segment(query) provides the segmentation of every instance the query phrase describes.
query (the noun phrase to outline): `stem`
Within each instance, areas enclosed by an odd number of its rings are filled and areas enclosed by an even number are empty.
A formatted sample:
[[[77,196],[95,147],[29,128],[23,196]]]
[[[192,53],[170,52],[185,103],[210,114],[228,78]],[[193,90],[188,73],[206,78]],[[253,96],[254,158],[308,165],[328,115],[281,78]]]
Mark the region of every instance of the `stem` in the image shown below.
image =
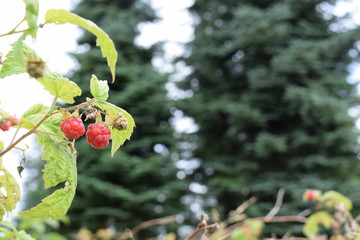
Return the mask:
[[[12,144],[15,140],[16,136],[18,133],[20,129],[21,125],[21,123],[20,123],[17,129],[16,130],[16,131],[12,139],[10,144]]]
[[[58,98],[56,97],[54,97],[54,99],[51,105],[50,109],[54,107]]]
[[[38,127],[48,118],[54,114],[54,113],[52,114],[47,114],[30,130],[22,136],[17,140],[9,145],[6,149],[1,152],[0,153],[0,157],[1,157],[6,153],[16,146],[17,144],[30,135],[35,132]]]

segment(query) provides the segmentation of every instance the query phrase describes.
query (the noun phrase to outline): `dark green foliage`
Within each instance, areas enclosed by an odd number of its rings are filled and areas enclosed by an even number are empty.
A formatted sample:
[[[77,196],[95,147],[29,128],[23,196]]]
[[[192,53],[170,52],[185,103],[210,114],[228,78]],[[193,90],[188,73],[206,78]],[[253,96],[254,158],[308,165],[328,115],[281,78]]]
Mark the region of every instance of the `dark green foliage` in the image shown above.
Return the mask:
[[[110,146],[102,150],[94,149],[87,143],[84,137],[76,141],[75,146],[78,153],[78,187],[74,201],[68,213],[71,223],[69,231],[74,232],[85,226],[94,232],[100,228],[114,227],[120,232],[154,218],[183,213],[184,207],[180,202],[181,197],[187,189],[186,183],[176,178],[177,169],[171,157],[176,143],[172,128],[168,122],[171,115],[169,111],[170,105],[164,86],[168,76],[158,73],[151,63],[155,48],[145,49],[135,45],[134,40],[138,34],[137,24],[144,21],[153,21],[155,16],[151,8],[141,1],[129,0],[124,1],[98,0],[87,0],[80,3],[73,12],[94,22],[106,32],[114,42],[117,48],[119,56],[115,83],[110,84],[110,96],[108,101],[128,111],[135,119],[136,127],[130,141],[126,141],[112,159],[110,155]],[[79,68],[69,77],[80,86],[83,91],[83,97],[76,99],[78,103],[85,101],[85,97],[90,97],[89,84],[92,73],[100,79],[111,80],[110,72],[105,60],[101,56],[100,50],[95,45],[95,37],[89,33],[85,33],[79,40],[79,44],[91,47],[84,52],[74,54],[79,64]],[[155,236],[159,233],[156,227],[144,232],[139,235],[142,240],[147,236]],[[89,120],[86,125],[93,122]]]
[[[197,0],[191,10],[198,21],[195,27],[195,38],[187,46],[190,51],[189,56],[179,59],[193,70],[179,85],[181,89],[194,91],[193,97],[178,101],[178,107],[187,115],[194,118],[200,129],[195,134],[197,138],[197,147],[192,156],[201,159],[201,165],[195,173],[197,178],[210,189],[205,197],[216,196],[218,203],[217,207],[223,216],[250,197],[257,196],[258,204],[250,209],[250,215],[263,216],[273,207],[279,188],[285,188],[286,192],[283,207],[279,214],[284,215],[298,214],[305,206],[301,203],[303,191],[308,187],[323,190],[333,189],[351,197],[358,212],[360,196],[354,191],[359,182],[359,165],[356,154],[358,132],[355,128],[355,119],[350,117],[346,112],[356,104],[356,86],[347,83],[346,79],[348,75],[347,66],[352,60],[348,54],[360,36],[360,29],[337,32],[329,30],[330,24],[336,23],[336,19],[325,20],[317,6],[321,1],[308,0],[300,2],[293,0],[263,1],[265,0],[236,1]],[[278,230],[272,230],[284,233],[289,229],[280,224]]]

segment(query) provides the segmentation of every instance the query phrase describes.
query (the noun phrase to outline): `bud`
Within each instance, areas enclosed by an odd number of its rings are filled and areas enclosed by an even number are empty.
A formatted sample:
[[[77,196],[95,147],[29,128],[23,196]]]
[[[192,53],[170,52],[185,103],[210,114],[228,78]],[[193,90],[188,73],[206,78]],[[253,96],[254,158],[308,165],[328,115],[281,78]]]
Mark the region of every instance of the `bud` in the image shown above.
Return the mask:
[[[41,59],[36,61],[30,61],[30,59],[27,63],[27,71],[31,77],[35,78],[39,78],[43,77],[45,68],[45,61],[44,63]]]
[[[118,113],[119,117],[114,120],[112,126],[114,128],[118,130],[126,130],[128,126],[128,123],[126,118],[120,113]]]

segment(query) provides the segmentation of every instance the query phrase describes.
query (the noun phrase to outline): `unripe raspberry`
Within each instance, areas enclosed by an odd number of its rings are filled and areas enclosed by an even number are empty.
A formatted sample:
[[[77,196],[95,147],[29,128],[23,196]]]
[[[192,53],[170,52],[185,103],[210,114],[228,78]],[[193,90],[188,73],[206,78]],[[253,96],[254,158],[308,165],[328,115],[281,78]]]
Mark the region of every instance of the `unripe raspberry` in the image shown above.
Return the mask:
[[[126,130],[128,126],[128,124],[127,119],[120,114],[119,114],[120,116],[116,119],[113,121],[112,127],[118,130]]]
[[[69,139],[77,139],[83,135],[84,135],[85,131],[85,128],[83,123],[81,119],[80,118],[76,118],[72,117],[67,119],[60,124],[60,128],[63,133],[64,131],[65,136]]]
[[[27,71],[31,77],[35,78],[39,78],[43,77],[45,68],[45,63],[41,60],[37,60],[39,61],[28,61],[27,66]]]
[[[88,143],[95,148],[104,148],[109,144],[110,136],[110,130],[102,123],[98,123],[96,124],[90,124],[86,133],[86,138]]]

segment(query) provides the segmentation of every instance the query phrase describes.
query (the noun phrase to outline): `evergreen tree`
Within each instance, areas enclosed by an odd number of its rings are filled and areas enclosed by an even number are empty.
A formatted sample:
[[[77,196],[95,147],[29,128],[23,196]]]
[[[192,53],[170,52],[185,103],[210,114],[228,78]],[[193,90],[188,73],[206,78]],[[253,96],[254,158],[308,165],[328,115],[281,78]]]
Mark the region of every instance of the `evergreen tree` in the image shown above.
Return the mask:
[[[269,212],[273,206],[279,189],[283,187],[286,191],[283,205],[279,214],[297,214],[304,207],[301,202],[302,194],[306,188],[325,190],[334,189],[350,197],[355,203],[358,211],[360,196],[354,190],[359,183],[359,167],[356,153],[358,132],[355,128],[354,119],[346,112],[356,104],[356,86],[347,83],[348,65],[353,60],[348,54],[350,50],[357,54],[354,43],[360,37],[360,29],[332,31],[334,26],[341,26],[342,19],[335,18],[325,19],[318,4],[333,4],[334,1],[294,0],[278,0],[274,1],[254,0],[226,1],[206,0],[197,0],[190,9],[196,19],[194,39],[186,46],[190,53],[177,61],[183,61],[193,71],[178,84],[182,90],[193,90],[193,96],[178,101],[178,107],[187,115],[194,119],[199,128],[195,135],[196,148],[193,152],[193,158],[200,159],[201,163],[194,176],[195,180],[208,186],[207,197],[216,197],[218,210],[224,215],[252,196],[257,197],[258,203],[249,209],[249,215],[263,216]],[[278,225],[282,233],[290,229]]]
[[[167,76],[158,72],[151,64],[152,57],[159,50],[155,47],[147,49],[135,45],[134,40],[138,34],[137,25],[141,22],[155,20],[156,16],[150,6],[141,1],[131,0],[120,1],[102,0],[88,0],[80,2],[73,12],[94,22],[106,32],[114,42],[118,50],[119,56],[115,83],[110,84],[109,101],[129,112],[135,119],[136,127],[130,141],[126,142],[111,159],[109,145],[105,150],[94,149],[87,143],[84,137],[76,141],[75,145],[78,155],[78,186],[74,201],[68,213],[71,222],[70,229],[73,233],[82,227],[86,227],[93,231],[101,228],[114,227],[120,232],[137,225],[147,220],[170,215],[183,213],[184,206],[179,201],[187,186],[176,177],[177,170],[171,157],[176,143],[173,134],[173,129],[168,122],[171,115],[169,111],[170,102],[166,95],[164,85],[167,80]],[[95,74],[100,79],[112,80],[105,59],[101,58],[101,53],[96,44],[95,36],[85,32],[78,42],[85,51],[73,55],[79,63],[79,68],[69,76],[83,91],[84,98],[77,99],[77,103],[86,101],[85,96],[90,97],[89,86],[91,74]],[[148,231],[143,231],[139,234],[143,240],[147,236],[156,236],[158,229],[152,228]]]

